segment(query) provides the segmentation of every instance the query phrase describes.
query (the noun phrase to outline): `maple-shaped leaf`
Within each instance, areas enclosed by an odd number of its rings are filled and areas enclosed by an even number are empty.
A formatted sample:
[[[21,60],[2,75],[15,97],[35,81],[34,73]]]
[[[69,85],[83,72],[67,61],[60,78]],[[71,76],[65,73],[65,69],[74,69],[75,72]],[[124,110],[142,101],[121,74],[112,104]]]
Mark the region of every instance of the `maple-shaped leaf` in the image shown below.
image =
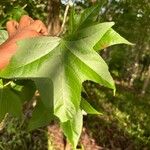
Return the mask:
[[[109,22],[105,23],[102,23],[85,28],[78,31],[75,38],[69,39],[70,38],[65,39],[56,37],[46,37],[34,38],[21,41],[18,44],[19,48],[16,53],[13,57],[8,67],[0,72],[0,77],[7,78],[29,78],[38,80],[44,78],[52,82],[53,86],[53,96],[54,114],[62,121],[60,122],[65,122],[70,119],[74,117],[78,110],[80,106],[81,95],[81,91],[82,83],[86,80],[91,80],[101,84],[102,85],[110,88],[115,89],[114,82],[108,70],[107,64],[104,61],[93,49],[94,46],[112,26],[115,23]]]

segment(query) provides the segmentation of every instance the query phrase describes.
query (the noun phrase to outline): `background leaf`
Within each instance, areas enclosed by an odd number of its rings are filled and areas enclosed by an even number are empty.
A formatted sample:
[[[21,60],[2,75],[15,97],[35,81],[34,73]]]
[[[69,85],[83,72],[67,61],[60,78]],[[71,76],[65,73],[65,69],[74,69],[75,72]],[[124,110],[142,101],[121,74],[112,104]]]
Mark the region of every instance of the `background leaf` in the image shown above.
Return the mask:
[[[23,104],[25,101],[30,101],[33,97],[35,93],[36,89],[35,83],[31,80],[17,80],[16,82],[15,80],[12,88],[12,91],[13,89],[15,93],[16,92],[20,98]]]
[[[36,86],[39,91],[42,101],[42,102],[45,106],[45,107],[49,108],[50,113],[53,114],[54,112],[54,104],[53,104],[54,102],[53,97],[54,99],[53,85],[52,81],[50,79],[42,78],[40,79],[34,79]]]
[[[45,107],[45,106],[42,101],[42,100],[38,98],[37,101],[37,103],[34,109],[32,114],[32,118],[29,120],[28,129],[30,131],[36,129],[40,127],[45,126],[49,124],[53,118],[53,114],[51,113],[52,111],[50,107]]]
[[[8,36],[8,35],[7,31],[3,30],[0,30],[0,44],[1,44],[7,40]]]
[[[10,88],[6,87],[2,88],[0,88],[0,120],[1,122],[4,117],[6,113],[8,113],[13,116],[18,117],[20,117],[22,113],[22,106],[21,101],[18,95],[11,90]]]

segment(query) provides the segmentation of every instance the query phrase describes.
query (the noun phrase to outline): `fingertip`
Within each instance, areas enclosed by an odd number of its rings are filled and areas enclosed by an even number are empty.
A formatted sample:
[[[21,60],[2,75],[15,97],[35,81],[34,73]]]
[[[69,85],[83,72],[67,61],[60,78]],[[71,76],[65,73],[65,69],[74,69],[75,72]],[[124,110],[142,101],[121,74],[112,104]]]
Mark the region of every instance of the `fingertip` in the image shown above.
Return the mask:
[[[9,21],[6,23],[6,28],[8,32],[9,36],[11,36],[15,33],[18,28],[19,25],[17,21],[13,20]]]
[[[8,28],[13,26],[13,27],[17,28],[18,26],[18,22],[14,20],[10,20],[12,21],[7,21],[6,26],[7,28],[8,26]]]
[[[39,33],[41,33],[41,34],[46,36],[47,34],[48,36],[48,30],[45,25],[41,20],[35,20],[33,24],[31,26],[32,29]]]
[[[49,35],[48,34],[48,32],[41,33],[45,36]]]
[[[44,27],[42,31],[41,29],[41,34],[45,36],[49,35],[48,34],[48,31],[46,27],[45,28]]]
[[[21,16],[20,20],[24,19],[28,18],[26,19],[31,18],[27,15],[22,15],[24,16]]]
[[[20,20],[19,23],[19,29],[22,29],[28,26],[34,22],[34,20],[30,17],[27,15],[23,15]]]

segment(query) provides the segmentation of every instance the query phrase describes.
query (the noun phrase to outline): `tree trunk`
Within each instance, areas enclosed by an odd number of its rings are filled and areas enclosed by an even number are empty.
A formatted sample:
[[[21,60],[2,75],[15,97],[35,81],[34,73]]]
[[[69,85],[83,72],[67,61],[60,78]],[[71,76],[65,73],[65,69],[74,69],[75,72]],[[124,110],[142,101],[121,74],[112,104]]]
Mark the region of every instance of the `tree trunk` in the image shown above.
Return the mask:
[[[91,3],[96,3],[98,1],[96,0],[91,0]]]
[[[48,0],[48,7],[47,5],[48,12],[48,16],[47,23],[49,34],[53,36],[57,35],[59,32],[61,27],[60,26],[60,17],[59,19],[60,11],[60,4],[61,4],[60,0]]]
[[[150,80],[150,64],[148,70],[147,74],[147,78],[145,80],[144,85],[143,83],[142,93],[140,94],[144,95],[149,84]]]
[[[49,35],[54,36],[55,36],[60,32],[61,26],[60,17],[59,19],[60,13],[60,8],[61,4],[60,0],[48,0],[48,4],[47,8],[48,12],[47,24]],[[49,125],[48,128],[48,150],[55,149],[63,150],[65,149],[64,138],[64,137],[60,129],[60,128],[57,123],[53,122],[55,123]]]

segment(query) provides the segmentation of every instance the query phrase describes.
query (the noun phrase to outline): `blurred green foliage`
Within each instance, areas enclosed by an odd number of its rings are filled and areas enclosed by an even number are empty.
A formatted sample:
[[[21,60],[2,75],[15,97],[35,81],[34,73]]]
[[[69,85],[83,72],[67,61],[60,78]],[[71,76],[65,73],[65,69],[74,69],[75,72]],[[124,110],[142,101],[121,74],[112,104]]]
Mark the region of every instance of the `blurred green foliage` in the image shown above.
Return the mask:
[[[46,17],[47,17],[47,13],[46,8],[48,1],[36,0],[38,1],[32,0],[3,0],[1,1],[0,10],[0,28],[5,28],[5,25],[7,21],[13,19],[19,21],[20,17],[27,14],[31,16],[35,19],[41,19],[43,22]]]
[[[125,149],[130,147],[131,149],[136,150],[148,149],[150,146],[150,125],[149,127],[150,121],[150,110],[149,112],[150,104],[149,95],[146,95],[144,98],[139,96],[136,91],[132,90],[120,85],[117,85],[117,91],[115,96],[112,96],[112,91],[108,91],[108,89],[99,86],[99,85],[92,82],[87,82],[85,85],[85,89],[88,94],[89,103],[91,103],[96,109],[101,111],[102,113],[103,111],[103,116],[87,116],[85,119],[85,125],[90,131],[92,135],[98,144],[100,145],[107,146],[104,148],[112,148],[112,144],[116,149],[118,148]]]
[[[37,130],[30,133],[27,130],[27,125],[25,121],[20,119],[9,117],[11,116],[7,116],[5,119],[5,122],[3,126],[5,128],[1,129],[0,130],[0,150],[20,150],[18,149],[27,150],[47,150],[47,134],[46,130],[42,129]]]

